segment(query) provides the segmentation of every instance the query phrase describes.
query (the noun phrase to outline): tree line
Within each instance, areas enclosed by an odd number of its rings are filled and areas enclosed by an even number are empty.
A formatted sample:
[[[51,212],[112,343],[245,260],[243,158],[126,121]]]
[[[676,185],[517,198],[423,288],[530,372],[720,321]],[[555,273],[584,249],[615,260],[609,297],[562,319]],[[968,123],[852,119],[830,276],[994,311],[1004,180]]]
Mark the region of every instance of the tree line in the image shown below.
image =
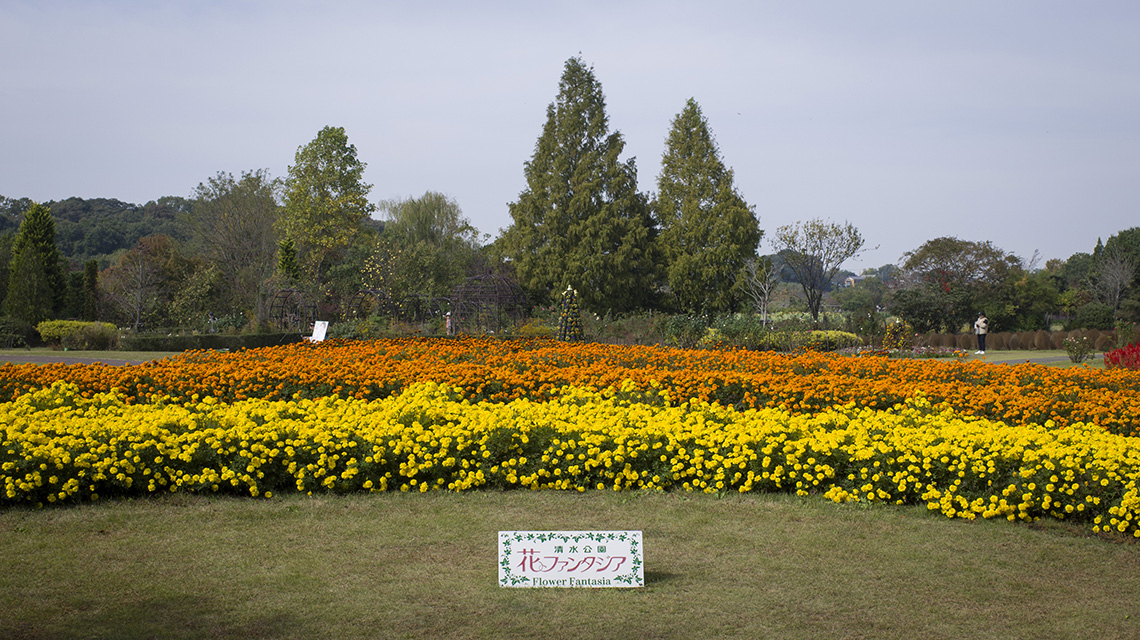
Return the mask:
[[[1039,328],[1062,314],[1093,323],[1140,317],[1140,228],[1121,231],[1091,251],[1038,266],[988,244],[949,238],[933,239],[905,255],[901,262],[852,278],[855,287],[837,286],[850,275],[841,265],[865,250],[865,241],[855,225],[816,219],[779,227],[771,235],[767,255],[758,215],[738,190],[697,100],[689,99],[670,124],[654,193],[639,192],[635,158],[625,158],[622,133],[610,129],[601,84],[581,58],[568,59],[532,156],[522,165],[527,187],[508,205],[512,223],[487,244],[453,199],[431,190],[419,197],[372,203],[364,165],[342,127],[326,127],[297,151],[284,179],[263,170],[218,174],[201,182],[188,198],[167,197],[140,206],[104,199],[44,203],[0,197],[0,294],[5,314],[27,324],[58,317],[101,319],[136,328],[268,326],[270,298],[280,289],[302,289],[327,316],[359,290],[379,290],[396,299],[407,296],[446,297],[466,276],[493,272],[517,280],[532,304],[548,305],[568,286],[577,290],[582,308],[599,314],[649,310],[708,315],[752,309],[766,314],[777,286],[790,282],[799,288],[803,307],[818,318],[826,299],[861,318],[892,312],[920,330],[955,330],[982,309],[995,325],[1011,329]]]

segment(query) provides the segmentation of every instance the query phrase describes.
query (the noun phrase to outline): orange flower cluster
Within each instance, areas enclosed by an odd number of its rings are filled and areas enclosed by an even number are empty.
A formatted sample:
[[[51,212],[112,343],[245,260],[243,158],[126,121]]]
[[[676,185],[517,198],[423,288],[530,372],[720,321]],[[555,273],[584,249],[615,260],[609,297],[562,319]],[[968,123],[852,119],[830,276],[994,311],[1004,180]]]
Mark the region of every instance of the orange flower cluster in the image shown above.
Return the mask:
[[[692,399],[741,408],[778,407],[795,414],[816,413],[851,402],[862,407],[885,410],[920,392],[933,403],[945,403],[962,413],[1013,423],[1093,423],[1121,435],[1140,435],[1140,373],[1125,370],[1059,369],[1030,364],[994,365],[977,362],[895,359],[814,353],[794,355],[744,351],[684,350],[660,347],[565,343],[542,339],[512,340],[466,337],[456,339],[416,338],[298,344],[228,353],[190,352],[173,358],[127,367],[96,365],[0,365],[0,402],[61,381],[75,383],[85,396],[117,387],[132,403],[163,395],[187,399],[211,396],[223,401],[333,397],[375,399],[388,397],[416,383],[432,381],[461,388],[471,401],[548,400],[563,387],[617,388],[625,379],[646,390],[659,386],[674,402]]]

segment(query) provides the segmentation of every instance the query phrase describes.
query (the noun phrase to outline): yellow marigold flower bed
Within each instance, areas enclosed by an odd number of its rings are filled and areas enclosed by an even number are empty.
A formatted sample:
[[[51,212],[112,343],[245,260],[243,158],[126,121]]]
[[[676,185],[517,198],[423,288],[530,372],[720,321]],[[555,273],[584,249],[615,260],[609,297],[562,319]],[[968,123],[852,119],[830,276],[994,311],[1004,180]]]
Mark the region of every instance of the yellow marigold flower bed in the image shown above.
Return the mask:
[[[229,402],[255,398],[279,400],[326,397],[383,399],[418,383],[432,381],[463,389],[463,396],[475,401],[548,400],[564,386],[607,388],[628,380],[644,391],[658,383],[674,401],[693,399],[739,408],[780,408],[792,414],[816,413],[849,403],[873,409],[887,409],[920,392],[934,403],[946,403],[961,413],[1013,424],[1053,422],[1057,427],[1086,422],[1123,435],[1140,435],[1140,372],[1125,370],[1062,369],[1029,364],[1009,366],[973,361],[908,360],[812,353],[795,355],[742,351],[694,351],[657,347],[562,343],[549,340],[504,340],[468,337],[456,339],[420,338],[301,344],[228,353],[194,352],[173,358],[124,368],[98,365],[0,365],[0,401],[11,400],[61,381],[74,383],[85,397],[117,387],[128,402],[146,402],[162,395],[182,400],[210,396]]]
[[[1097,425],[1074,421],[1062,430],[1051,424],[1010,424],[962,414],[947,405],[933,405],[920,393],[886,410],[841,403],[813,413],[799,414],[781,408],[739,409],[694,398],[673,401],[664,385],[627,380],[600,390],[566,386],[549,392],[546,400],[470,401],[466,389],[430,382],[413,384],[382,400],[335,397],[290,400],[251,399],[223,403],[212,397],[130,399],[119,392],[84,394],[76,384],[60,382],[1,404],[0,483],[4,502],[37,504],[159,492],[232,492],[262,497],[282,492],[410,491],[465,490],[483,487],[573,490],[787,491],[802,494],[819,493],[838,502],[917,503],[953,518],[1001,518],[1029,521],[1044,517],[1075,521],[1093,529],[1140,537],[1140,453],[1133,438],[1108,433]]]

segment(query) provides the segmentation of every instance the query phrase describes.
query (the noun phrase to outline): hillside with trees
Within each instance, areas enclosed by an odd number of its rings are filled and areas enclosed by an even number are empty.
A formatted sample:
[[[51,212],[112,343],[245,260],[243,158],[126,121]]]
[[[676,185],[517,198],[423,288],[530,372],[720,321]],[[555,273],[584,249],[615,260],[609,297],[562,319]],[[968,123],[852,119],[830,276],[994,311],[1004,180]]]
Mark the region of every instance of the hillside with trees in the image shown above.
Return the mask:
[[[487,328],[541,335],[555,322],[544,316],[569,287],[582,311],[598,319],[641,318],[641,327],[659,326],[667,316],[678,334],[699,335],[720,316],[770,327],[773,314],[801,312],[806,326],[840,327],[874,339],[888,321],[901,320],[919,332],[960,332],[979,311],[987,314],[994,332],[1084,328],[1104,330],[1140,319],[1140,226],[1121,230],[1064,260],[1017,256],[989,242],[947,237],[930,239],[890,264],[855,275],[844,267],[867,243],[854,223],[811,218],[764,233],[758,212],[741,195],[696,99],[690,98],[665,132],[661,171],[653,194],[638,192],[636,158],[627,157],[623,135],[610,127],[603,90],[592,68],[576,57],[567,60],[530,159],[519,158],[527,186],[508,207],[512,222],[497,239],[481,237],[453,197],[431,189],[420,196],[373,202],[356,149],[343,127],[326,126],[298,148],[286,176],[274,177],[263,168],[204,177],[187,197],[167,196],[139,205],[110,198],[70,198],[38,204],[24,197],[0,197],[0,334],[26,333],[42,319],[102,320],[134,332],[201,333],[306,329],[315,318],[335,320],[341,335],[374,335],[377,331],[434,332]]]

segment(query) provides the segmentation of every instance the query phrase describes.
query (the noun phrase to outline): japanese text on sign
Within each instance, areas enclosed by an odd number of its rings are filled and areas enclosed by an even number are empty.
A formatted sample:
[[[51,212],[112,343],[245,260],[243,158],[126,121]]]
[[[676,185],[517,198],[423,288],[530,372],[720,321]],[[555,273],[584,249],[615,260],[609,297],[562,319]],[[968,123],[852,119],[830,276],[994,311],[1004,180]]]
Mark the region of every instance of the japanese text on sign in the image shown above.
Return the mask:
[[[556,587],[579,588],[614,587],[644,587],[642,531],[500,531],[499,536],[499,582],[501,587]]]

